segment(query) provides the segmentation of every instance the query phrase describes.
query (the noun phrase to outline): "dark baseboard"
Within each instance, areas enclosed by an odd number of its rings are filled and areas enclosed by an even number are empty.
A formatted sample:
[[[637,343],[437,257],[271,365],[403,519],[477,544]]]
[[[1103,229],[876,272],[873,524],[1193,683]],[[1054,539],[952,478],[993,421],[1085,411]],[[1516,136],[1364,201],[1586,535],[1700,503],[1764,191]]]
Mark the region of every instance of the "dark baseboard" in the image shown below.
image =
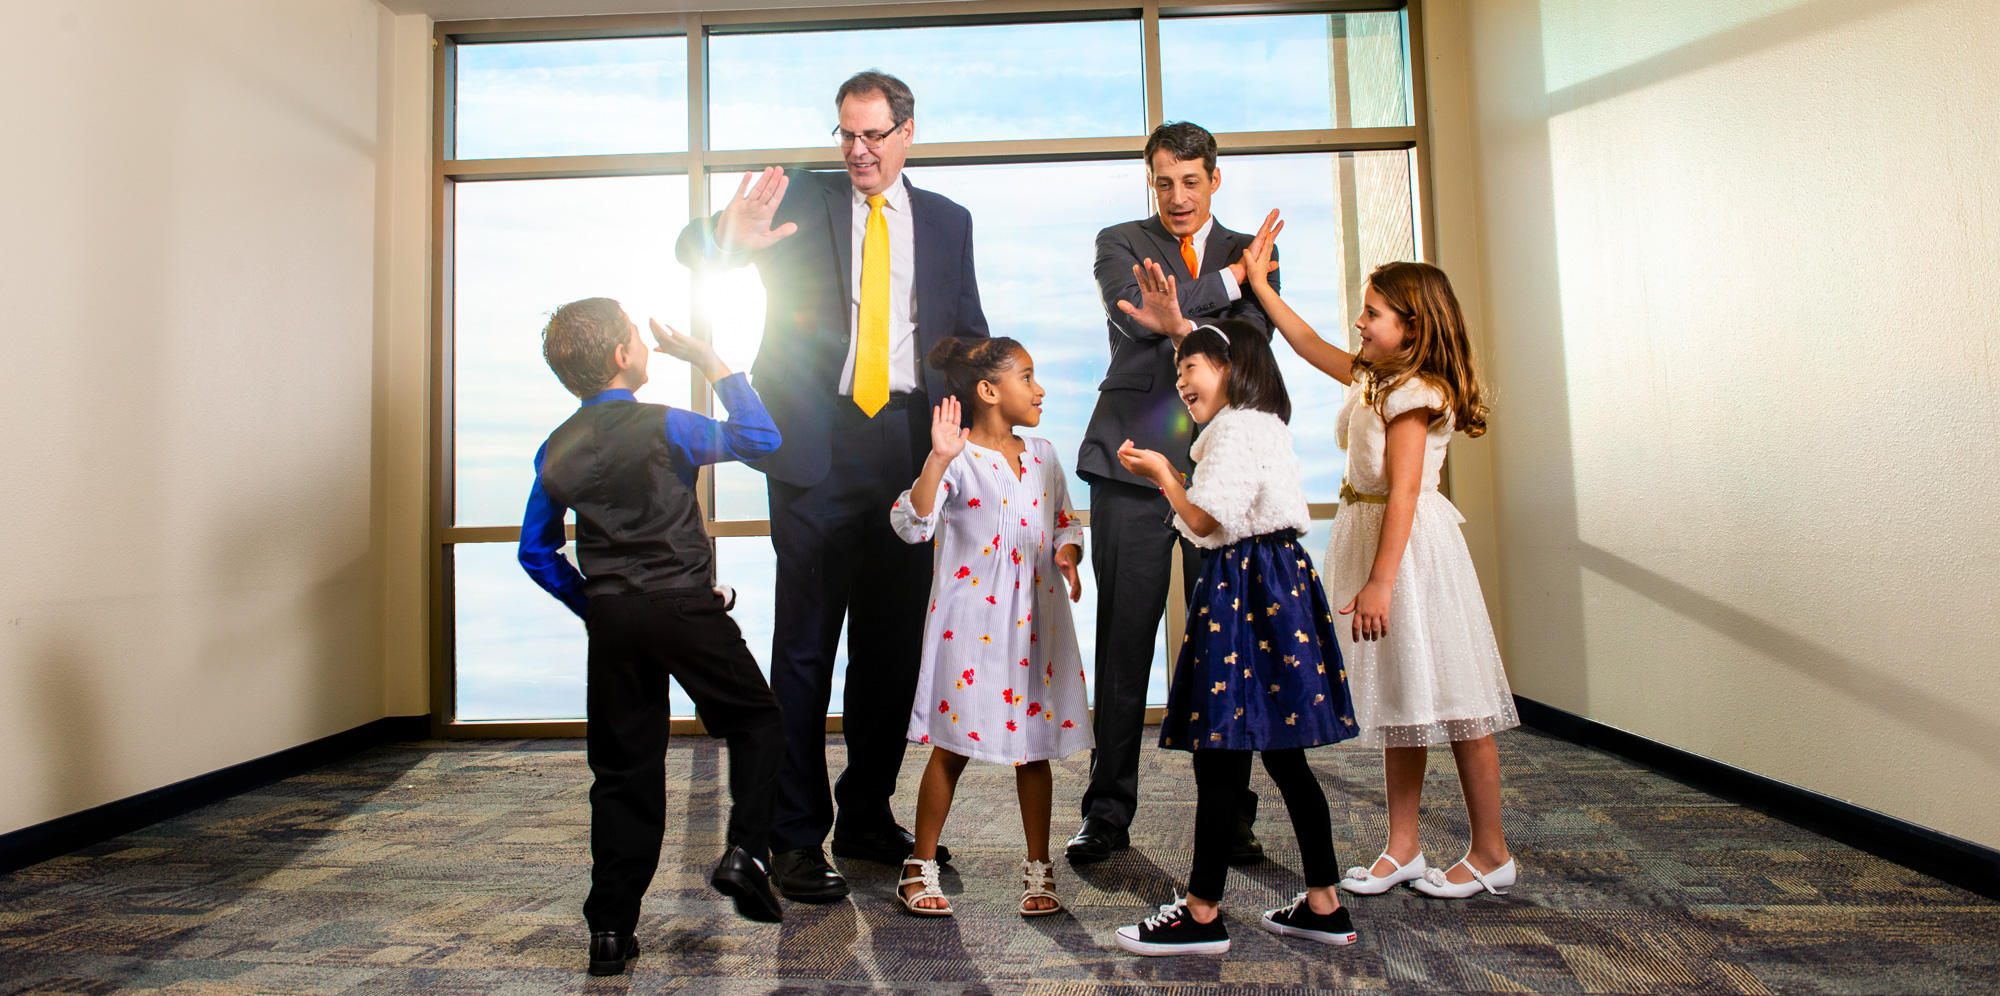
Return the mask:
[[[1560,738],[1626,758],[1694,788],[1856,848],[1989,898],[2000,900],[2000,851],[1627,732],[1521,696],[1514,696],[1523,724]]]
[[[384,743],[427,739],[432,729],[430,716],[386,717],[337,734],[79,812],[0,835],[0,874],[11,872],[141,828]]]

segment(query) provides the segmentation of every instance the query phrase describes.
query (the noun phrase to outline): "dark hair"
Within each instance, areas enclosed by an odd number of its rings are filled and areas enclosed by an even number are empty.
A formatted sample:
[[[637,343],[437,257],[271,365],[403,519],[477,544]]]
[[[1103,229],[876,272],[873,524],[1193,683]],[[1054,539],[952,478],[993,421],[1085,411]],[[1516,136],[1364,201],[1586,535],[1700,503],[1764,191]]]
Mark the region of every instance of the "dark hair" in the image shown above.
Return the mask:
[[[630,322],[619,303],[614,299],[598,297],[571,302],[556,309],[542,332],[544,358],[565,387],[578,398],[586,398],[603,390],[613,377],[613,355],[618,346],[629,343],[632,334]]]
[[[1176,366],[1188,356],[1205,355],[1214,363],[1230,366],[1228,382],[1229,402],[1232,406],[1271,413],[1288,423],[1292,409],[1283,377],[1271,348],[1268,333],[1241,319],[1221,319],[1197,328],[1182,339],[1176,351]]]
[[[1182,161],[1201,159],[1207,172],[1214,173],[1217,161],[1217,144],[1213,135],[1203,127],[1188,121],[1164,123],[1152,131],[1143,150],[1148,173],[1152,172],[1155,153],[1163,149],[1172,154],[1175,159]]]
[[[835,103],[836,112],[850,96],[880,95],[887,101],[893,122],[898,126],[914,117],[914,95],[908,86],[895,76],[873,69],[856,73],[843,82],[837,91]]]
[[[981,381],[996,382],[1025,349],[1018,341],[1008,337],[981,338],[942,338],[928,353],[927,362],[930,367],[943,373],[949,390],[969,412],[977,403],[977,386]]]

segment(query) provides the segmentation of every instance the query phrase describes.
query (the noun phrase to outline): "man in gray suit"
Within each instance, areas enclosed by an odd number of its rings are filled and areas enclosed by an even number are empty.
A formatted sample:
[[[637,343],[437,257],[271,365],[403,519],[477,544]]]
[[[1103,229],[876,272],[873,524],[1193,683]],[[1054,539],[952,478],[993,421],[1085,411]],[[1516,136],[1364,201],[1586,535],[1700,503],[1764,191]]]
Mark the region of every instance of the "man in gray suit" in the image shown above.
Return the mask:
[[[1163,453],[1183,475],[1189,472],[1194,427],[1176,389],[1174,354],[1178,341],[1200,323],[1225,317],[1249,321],[1269,334],[1271,323],[1252,295],[1244,293],[1242,253],[1255,236],[1224,229],[1210,214],[1210,199],[1221,182],[1215,138],[1198,124],[1165,123],[1150,135],[1145,152],[1157,215],[1107,228],[1097,236],[1094,270],[1107,316],[1111,359],[1076,465],[1090,489],[1092,564],[1098,591],[1094,735],[1090,783],[1082,799],[1083,826],[1067,846],[1071,863],[1097,862],[1128,846],[1128,830],[1136,810],[1137,774],[1150,665],[1169,591],[1171,560],[1178,548],[1189,590],[1200,571],[1198,551],[1171,527],[1172,509],[1157,488],[1124,470],[1115,454],[1123,440]],[[1262,850],[1252,831],[1257,796],[1246,792],[1233,864],[1261,861]],[[1157,266],[1173,281],[1175,293],[1141,295],[1140,270]]]

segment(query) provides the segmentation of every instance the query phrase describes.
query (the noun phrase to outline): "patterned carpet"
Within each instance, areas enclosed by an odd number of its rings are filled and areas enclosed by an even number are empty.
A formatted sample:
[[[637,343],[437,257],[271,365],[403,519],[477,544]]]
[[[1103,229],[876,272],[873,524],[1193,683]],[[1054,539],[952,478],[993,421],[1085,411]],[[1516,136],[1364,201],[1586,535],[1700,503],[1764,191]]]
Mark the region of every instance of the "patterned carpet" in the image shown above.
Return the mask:
[[[680,737],[672,748],[669,843],[639,931],[646,953],[627,977],[589,981],[582,972],[588,781],[579,741],[435,742],[388,746],[0,879],[0,993],[426,994],[892,992],[1118,996],[1141,993],[1983,993],[2000,991],[2000,905],[1692,790],[1605,755],[1523,730],[1500,736],[1512,841],[1525,875],[1511,895],[1452,904],[1406,892],[1352,901],[1362,942],[1344,950],[1279,939],[1256,928],[1257,911],[1286,902],[1300,887],[1295,849],[1276,793],[1257,769],[1270,862],[1232,874],[1226,906],[1236,947],[1226,956],[1141,960],[1115,949],[1111,933],[1168,899],[1189,858],[1192,792],[1187,755],[1149,751],[1134,849],[1080,874],[1060,865],[1057,883],[1076,915],[1025,922],[1014,913],[1021,846],[1009,771],[981,764],[968,769],[947,838],[960,858],[945,882],[960,912],[951,922],[915,921],[889,904],[892,868],[846,862],[856,900],[822,908],[788,904],[782,926],[740,922],[703,881],[721,841],[721,757],[714,741]],[[1312,754],[1332,801],[1343,864],[1370,856],[1384,835],[1379,755],[1332,747]],[[1466,837],[1449,760],[1434,759],[1425,836],[1433,860],[1455,859]],[[1085,769],[1082,756],[1058,767],[1057,833],[1068,833]],[[908,813],[922,757],[911,751],[899,811]]]

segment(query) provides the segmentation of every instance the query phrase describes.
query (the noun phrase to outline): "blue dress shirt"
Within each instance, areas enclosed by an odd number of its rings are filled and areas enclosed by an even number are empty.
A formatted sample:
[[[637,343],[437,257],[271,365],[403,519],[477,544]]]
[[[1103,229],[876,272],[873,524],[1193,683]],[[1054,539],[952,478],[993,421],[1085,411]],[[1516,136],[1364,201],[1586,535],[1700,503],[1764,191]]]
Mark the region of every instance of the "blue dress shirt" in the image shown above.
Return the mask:
[[[732,417],[723,422],[681,408],[668,408],[663,427],[668,444],[675,450],[677,477],[692,488],[698,467],[732,460],[749,461],[768,456],[778,448],[782,439],[744,373],[735,373],[715,383],[715,392]],[[518,560],[533,580],[582,618],[587,608],[583,577],[561,551],[567,543],[564,520],[568,510],[548,495],[540,480],[547,448],[546,441],[534,457],[536,476],[529,495],[518,547]],[[635,401],[632,391],[609,388],[582,401],[585,407],[612,401]]]

